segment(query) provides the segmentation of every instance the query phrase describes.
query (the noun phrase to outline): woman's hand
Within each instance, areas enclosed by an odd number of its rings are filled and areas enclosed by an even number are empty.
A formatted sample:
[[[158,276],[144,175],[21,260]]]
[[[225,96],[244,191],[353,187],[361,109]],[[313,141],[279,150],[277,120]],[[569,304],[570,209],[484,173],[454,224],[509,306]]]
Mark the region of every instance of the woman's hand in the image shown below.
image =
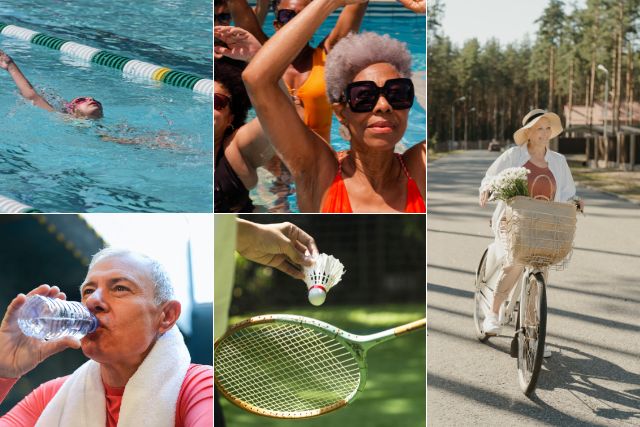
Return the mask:
[[[400,3],[406,8],[416,13],[426,13],[426,0],[396,0]]]
[[[489,191],[484,190],[486,191],[481,192],[479,196],[479,205],[484,208],[488,200],[490,195]]]
[[[80,341],[76,338],[68,337],[53,341],[46,342],[24,335],[19,328],[17,321],[19,310],[25,302],[28,296],[37,295],[65,300],[66,296],[57,286],[41,285],[30,292],[26,295],[20,294],[10,303],[0,326],[0,373],[0,378],[18,378],[30,371],[46,358],[69,347],[80,348]]]
[[[224,42],[226,46],[214,46],[214,57],[218,59],[224,56],[234,59],[250,62],[261,47],[260,42],[250,33],[242,28],[230,26],[216,26],[214,29],[214,37]]]
[[[4,52],[5,51],[0,50],[0,68],[7,70],[12,63],[13,65],[13,61],[11,57]]]

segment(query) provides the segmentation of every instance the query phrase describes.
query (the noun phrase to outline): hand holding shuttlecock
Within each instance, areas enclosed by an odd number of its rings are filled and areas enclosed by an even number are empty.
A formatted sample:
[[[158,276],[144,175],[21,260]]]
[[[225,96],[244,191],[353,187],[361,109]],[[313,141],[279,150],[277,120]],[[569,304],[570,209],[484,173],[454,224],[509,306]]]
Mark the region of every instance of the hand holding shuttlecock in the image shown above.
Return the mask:
[[[316,257],[314,264],[312,266],[304,268],[305,280],[308,290],[308,298],[310,303],[315,306],[319,306],[323,304],[325,300],[327,292],[334,286],[340,282],[341,278],[345,271],[341,262],[333,256],[322,253]]]

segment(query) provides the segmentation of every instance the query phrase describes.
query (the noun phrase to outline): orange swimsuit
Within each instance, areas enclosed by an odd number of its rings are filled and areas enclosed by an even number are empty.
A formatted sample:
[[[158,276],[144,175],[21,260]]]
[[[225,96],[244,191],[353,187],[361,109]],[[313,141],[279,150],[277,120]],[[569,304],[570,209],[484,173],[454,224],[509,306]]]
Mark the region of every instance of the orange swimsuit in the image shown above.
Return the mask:
[[[296,90],[289,88],[290,95],[297,97],[300,101],[304,109],[304,123],[310,128],[316,132],[325,140],[329,142],[331,129],[333,111],[326,94],[326,90],[324,74],[324,70],[326,54],[322,46],[315,47],[313,55],[313,65],[310,74],[303,84]]]
[[[325,196],[321,209],[321,213],[352,213],[353,211],[350,204],[348,194],[341,173],[341,158],[337,173]],[[411,213],[426,213],[426,207],[416,182],[412,179],[402,159],[402,155],[395,153],[408,180],[407,183],[407,197],[404,212]]]

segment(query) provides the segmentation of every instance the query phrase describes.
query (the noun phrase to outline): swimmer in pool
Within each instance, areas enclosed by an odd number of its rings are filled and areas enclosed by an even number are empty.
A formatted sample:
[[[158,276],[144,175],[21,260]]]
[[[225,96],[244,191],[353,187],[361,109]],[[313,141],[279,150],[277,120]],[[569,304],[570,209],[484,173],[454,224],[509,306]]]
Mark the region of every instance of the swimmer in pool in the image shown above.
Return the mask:
[[[22,96],[36,106],[48,111],[58,111],[41,96],[35,91],[33,87],[20,70],[11,57],[0,49],[0,68],[5,69],[13,79]],[[77,118],[94,119],[98,119],[103,117],[103,111],[102,104],[98,101],[91,97],[78,97],[65,104],[62,112]]]

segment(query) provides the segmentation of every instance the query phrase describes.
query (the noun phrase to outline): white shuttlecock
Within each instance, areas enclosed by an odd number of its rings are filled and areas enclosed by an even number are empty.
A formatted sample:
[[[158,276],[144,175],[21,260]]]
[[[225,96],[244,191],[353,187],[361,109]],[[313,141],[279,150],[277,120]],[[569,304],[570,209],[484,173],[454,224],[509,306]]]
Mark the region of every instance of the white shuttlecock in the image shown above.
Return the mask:
[[[340,261],[334,257],[323,253],[318,255],[313,266],[304,268],[305,278],[304,280],[307,285],[309,302],[314,306],[318,306],[323,304],[325,300],[327,292],[340,281],[342,276],[345,272],[344,267]]]

